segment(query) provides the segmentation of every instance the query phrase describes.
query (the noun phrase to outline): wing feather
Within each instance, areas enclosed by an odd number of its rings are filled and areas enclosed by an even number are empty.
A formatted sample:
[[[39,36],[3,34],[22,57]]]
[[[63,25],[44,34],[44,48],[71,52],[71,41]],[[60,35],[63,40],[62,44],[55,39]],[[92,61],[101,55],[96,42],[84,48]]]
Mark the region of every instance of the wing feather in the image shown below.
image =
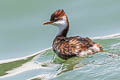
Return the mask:
[[[74,36],[76,37],[61,38],[61,37],[56,39],[53,44],[54,51],[59,53],[63,55],[69,55],[67,56],[72,55],[77,55],[82,51],[88,50],[88,49],[91,45],[92,47],[94,43],[91,39],[87,38],[82,38],[78,36]]]

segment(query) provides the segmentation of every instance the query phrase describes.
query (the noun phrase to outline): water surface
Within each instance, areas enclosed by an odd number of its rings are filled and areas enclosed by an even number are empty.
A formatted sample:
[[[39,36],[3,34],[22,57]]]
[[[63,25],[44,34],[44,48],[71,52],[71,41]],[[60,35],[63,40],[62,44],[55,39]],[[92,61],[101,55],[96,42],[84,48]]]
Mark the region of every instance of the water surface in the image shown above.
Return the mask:
[[[0,60],[25,56],[29,55],[46,48],[51,47],[52,42],[57,32],[57,28],[50,26],[43,26],[42,23],[49,20],[50,15],[56,10],[59,9],[64,9],[66,13],[68,16],[70,24],[70,30],[68,36],[72,36],[76,35],[92,37],[97,36],[101,36],[110,34],[119,33],[120,27],[120,22],[119,24],[120,19],[119,15],[120,13],[119,6],[120,1],[118,0],[102,0],[98,1],[92,0],[91,1],[87,0],[77,0],[75,1],[71,0],[67,1],[63,0],[60,1],[56,0],[51,1],[47,0],[36,0],[38,1],[30,0],[22,0],[18,1],[14,0],[1,0],[0,3],[0,57],[1,55]]]
[[[0,64],[1,70],[0,75],[6,74],[6,77],[2,78],[4,76],[0,76],[0,79],[1,80],[23,80],[39,78],[48,80],[48,79],[53,80],[80,80],[78,79],[85,80],[119,80],[120,78],[119,76],[120,72],[119,66],[120,66],[119,62],[120,44],[120,39],[119,37],[115,38],[112,37],[107,39],[98,36],[110,35],[118,33],[120,33],[120,16],[119,18],[120,10],[119,11],[120,4],[119,6],[120,1],[118,0],[102,0],[98,1],[94,0],[71,0],[67,1],[63,0],[58,1],[58,0],[19,0],[20,1],[12,0],[1,0],[0,3],[0,62],[5,60],[17,58],[26,56],[30,55],[47,48],[51,47],[52,42],[57,32],[57,28],[50,26],[43,26],[42,23],[49,20],[50,15],[56,10],[59,9],[64,9],[66,13],[68,16],[70,24],[70,30],[68,34],[68,36],[72,36],[76,35],[88,37],[99,37],[99,39],[94,39],[95,42],[99,43],[104,47],[105,51],[104,53],[100,53],[83,58],[73,58],[69,60],[65,61],[60,59],[57,56],[53,61],[53,58],[54,54],[52,50],[48,50],[39,54],[39,55],[34,56],[23,59],[17,60],[4,64],[4,63]],[[11,74],[9,76],[7,73]],[[6,67],[9,66],[9,69]]]

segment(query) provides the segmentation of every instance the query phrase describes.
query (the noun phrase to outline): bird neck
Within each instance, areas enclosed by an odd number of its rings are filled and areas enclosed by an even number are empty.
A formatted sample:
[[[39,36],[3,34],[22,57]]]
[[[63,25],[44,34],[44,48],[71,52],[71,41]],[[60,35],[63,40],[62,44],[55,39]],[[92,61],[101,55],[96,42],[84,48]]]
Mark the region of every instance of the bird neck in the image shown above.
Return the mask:
[[[67,19],[67,23],[64,25],[59,26],[59,31],[56,37],[66,37],[69,30],[69,23]]]

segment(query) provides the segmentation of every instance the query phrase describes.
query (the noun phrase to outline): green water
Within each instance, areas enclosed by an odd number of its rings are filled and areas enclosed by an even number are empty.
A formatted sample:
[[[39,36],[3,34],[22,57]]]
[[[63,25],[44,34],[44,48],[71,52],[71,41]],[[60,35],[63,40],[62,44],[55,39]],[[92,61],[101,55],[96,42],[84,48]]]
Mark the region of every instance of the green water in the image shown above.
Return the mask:
[[[0,79],[5,80],[28,80],[26,79],[35,80],[72,80],[119,80],[120,78],[119,73],[120,75],[120,62],[119,64],[120,58],[120,38],[111,38],[109,39],[95,39],[94,41],[101,44],[103,47],[105,52],[94,54],[96,55],[90,55],[85,57],[79,58],[81,57],[74,57],[70,59],[66,60],[63,60],[56,56],[54,52],[50,49],[43,52],[39,53],[39,55],[37,55],[29,57],[26,59],[25,60],[23,59],[12,62],[11,62],[4,64],[0,64],[0,67],[4,70],[10,71],[12,70],[16,70],[14,73],[15,73],[20,70],[22,69],[17,68],[21,66],[15,67],[18,65],[22,65],[28,62],[32,62],[37,65],[42,67],[38,68],[37,69],[37,66],[35,70],[34,66],[32,70],[26,70],[26,68],[25,68],[24,72],[18,73],[12,76],[7,77],[3,78]],[[2,74],[0,70],[0,75],[4,75],[4,76],[7,74],[3,74],[3,71],[2,70]],[[28,68],[31,66],[33,65],[29,65]],[[9,66],[8,69],[6,66],[8,66]],[[4,65],[7,65],[5,66],[4,68]],[[4,72],[4,73],[8,73],[6,72]],[[12,74],[14,74],[13,73],[9,73]],[[15,69],[20,69],[18,70]],[[53,57],[54,55],[54,59]]]
[[[70,30],[68,34],[68,36],[73,36],[75,35],[91,37],[101,36],[114,34],[116,33],[120,33],[120,9],[119,11],[120,5],[119,6],[120,1],[118,0],[102,0],[98,1],[94,0],[71,0],[67,1],[63,0],[12,0],[0,0],[0,60],[4,60],[13,58],[17,58],[25,56],[30,55],[38,51],[51,47],[52,42],[57,32],[57,28],[50,26],[43,26],[42,23],[49,20],[50,15],[56,10],[59,9],[64,9],[66,13],[68,16],[70,24]],[[23,64],[27,63],[28,62],[33,62],[41,66],[42,66],[42,68],[25,71],[21,73],[11,76],[3,78],[1,79],[4,80],[25,80],[34,77],[38,75],[43,75],[39,78],[43,79],[62,80],[118,80],[120,79],[119,74],[120,72],[119,67],[120,39],[120,38],[112,38],[108,39],[95,39],[95,41],[99,43],[104,47],[105,51],[104,53],[100,53],[86,57],[87,58],[73,58],[69,60],[65,61],[60,59],[57,57],[53,60],[52,61],[54,54],[52,50],[48,51],[31,60],[31,59],[27,61],[25,60],[21,60],[16,63],[17,62],[12,62],[7,64],[7,66],[12,65],[8,68],[1,65],[5,65],[0,63],[0,67],[4,67],[4,69],[0,69],[0,75],[7,74],[5,71],[8,71],[17,67],[19,67]],[[14,65],[10,64],[13,63]],[[37,76],[36,79],[38,79]]]
[[[119,75],[120,71],[119,65],[120,66],[119,62],[120,60],[119,54],[120,52],[120,38],[115,38],[117,39],[102,39],[104,40],[99,39],[95,40],[96,42],[101,44],[104,48],[105,52],[94,54],[96,55],[92,55],[82,58],[76,57],[69,59],[66,61],[62,60],[56,56],[56,57],[53,61],[52,58],[54,54],[54,53],[50,51],[44,53],[44,56],[42,55],[37,59],[36,60],[41,63],[46,64],[44,67],[46,67],[50,70],[47,71],[51,70],[50,75],[52,75],[53,76],[49,79],[52,80],[118,80],[120,79]],[[52,71],[51,69],[52,67]],[[56,66],[57,65],[59,66]],[[49,75],[49,72],[48,73]]]

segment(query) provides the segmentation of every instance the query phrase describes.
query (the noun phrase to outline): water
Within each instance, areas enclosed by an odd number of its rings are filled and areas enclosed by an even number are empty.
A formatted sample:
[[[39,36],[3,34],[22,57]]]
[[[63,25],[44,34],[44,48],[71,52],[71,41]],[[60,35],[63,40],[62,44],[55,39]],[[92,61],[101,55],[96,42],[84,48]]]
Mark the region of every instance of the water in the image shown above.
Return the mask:
[[[119,24],[120,19],[119,14],[120,14],[119,5],[120,1],[118,0],[103,0],[97,1],[93,0],[89,1],[90,0],[83,1],[85,0],[80,0],[72,1],[74,0],[69,0],[69,2],[64,0],[59,1],[55,0],[51,1],[47,0],[41,0],[37,1],[31,0],[22,0],[18,1],[14,0],[1,0],[0,3],[0,60],[4,60],[13,58],[17,58],[29,55],[41,50],[51,47],[52,42],[57,32],[57,28],[55,28],[51,26],[43,26],[42,23],[49,20],[51,13],[58,9],[64,9],[68,16],[70,24],[70,30],[68,34],[68,36],[72,36],[76,35],[92,37],[107,35],[112,34],[119,33],[120,27],[120,22]],[[107,52],[100,54],[94,55],[94,56],[82,59],[77,59],[77,62],[74,62],[74,59],[71,59],[74,64],[72,64],[73,65],[79,67],[74,69],[68,70],[64,70],[67,71],[62,73],[58,76],[54,76],[58,73],[62,71],[60,68],[57,72],[56,70],[62,65],[60,64],[51,63],[55,65],[48,67],[52,70],[50,72],[50,69],[48,74],[47,71],[42,71],[43,73],[36,73],[36,75],[32,74],[33,71],[24,72],[7,78],[7,79],[5,77],[5,80],[19,80],[21,78],[22,80],[30,78],[44,73],[48,77],[48,75],[51,79],[58,80],[62,80],[60,79],[67,80],[79,79],[83,80],[87,79],[96,80],[96,79],[101,80],[101,79],[106,80],[119,80],[119,57],[109,56],[108,55],[112,54],[119,55],[120,49],[119,51],[120,42],[119,44],[120,40],[119,38],[112,38],[114,39],[109,38],[111,39],[94,40],[97,42],[103,45],[103,46]],[[43,60],[48,62],[52,59],[52,55],[51,53],[49,59],[43,59],[42,57]],[[24,75],[30,73],[29,77],[24,77]],[[69,64],[71,66],[71,62],[67,61],[69,62],[65,64]],[[63,61],[62,64],[64,67],[64,63]],[[52,68],[54,66],[54,69]],[[38,62],[39,64],[39,59]],[[60,62],[62,61],[57,61]],[[72,77],[67,77],[70,76]]]
[[[26,60],[25,58],[17,60],[12,61],[12,62],[17,61],[12,67],[16,66],[16,65],[20,64],[22,65],[12,69],[10,69],[4,73],[9,73],[0,77],[1,80],[35,80],[73,80],[88,80],[86,79],[93,80],[119,80],[120,78],[119,74],[120,72],[120,67],[119,69],[120,63],[119,64],[120,58],[120,40],[120,36],[119,36],[115,38],[100,39],[104,37],[100,37],[99,39],[94,39],[95,42],[99,43],[103,46],[104,50],[104,52],[98,53],[94,55],[90,55],[86,57],[81,58],[77,57],[72,58],[67,60],[63,60],[56,56],[54,52],[50,49],[38,53],[33,57],[28,57]],[[0,68],[1,68],[5,70],[7,69],[6,66],[2,65],[3,63],[1,65],[0,63]],[[10,66],[8,67],[11,67],[11,65],[9,65],[14,63],[7,62],[9,63],[6,64]],[[23,60],[25,60],[28,62],[23,63]],[[53,60],[53,56],[55,56],[54,58]],[[0,74],[1,76],[1,71]]]

